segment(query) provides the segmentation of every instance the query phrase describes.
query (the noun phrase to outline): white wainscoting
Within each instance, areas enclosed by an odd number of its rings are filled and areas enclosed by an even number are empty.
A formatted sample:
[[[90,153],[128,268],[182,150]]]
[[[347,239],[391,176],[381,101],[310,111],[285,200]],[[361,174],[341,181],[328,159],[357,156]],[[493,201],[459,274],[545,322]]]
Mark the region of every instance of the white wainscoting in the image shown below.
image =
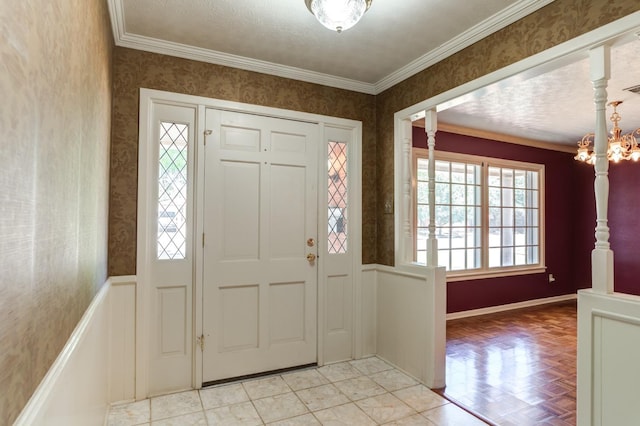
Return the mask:
[[[135,343],[135,277],[119,277],[108,279],[94,298],[61,352],[15,422],[17,426],[46,425],[82,426],[93,425],[103,425],[111,402],[132,399],[134,387]]]
[[[110,278],[111,286],[109,297],[110,310],[109,331],[109,397],[110,402],[130,401],[135,399],[135,361],[136,325],[135,321],[136,309],[136,276],[131,276]]]
[[[637,425],[640,418],[639,390],[640,375],[640,297],[615,293],[611,294],[598,294],[589,289],[579,291],[578,299],[577,420],[578,425],[613,426]]]
[[[444,380],[446,340],[445,332],[446,326],[446,287],[443,268],[431,269],[421,268],[425,275],[400,271],[396,268],[377,265],[377,355],[400,369],[412,375],[429,387],[436,388],[444,386]],[[440,281],[440,285],[434,284]]]
[[[362,265],[362,271],[360,276],[362,281],[361,285],[362,293],[361,302],[362,304],[361,317],[362,356],[366,357],[377,354],[377,274],[376,270],[377,264]]]

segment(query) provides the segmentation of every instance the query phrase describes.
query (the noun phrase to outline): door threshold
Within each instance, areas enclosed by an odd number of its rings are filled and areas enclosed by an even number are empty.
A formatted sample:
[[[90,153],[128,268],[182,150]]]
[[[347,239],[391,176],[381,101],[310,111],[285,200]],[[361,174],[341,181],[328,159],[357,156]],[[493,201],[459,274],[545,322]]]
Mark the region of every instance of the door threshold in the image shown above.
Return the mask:
[[[291,367],[263,372],[223,379],[206,382],[202,384],[202,389],[209,387],[217,386],[223,384],[234,382],[239,382],[261,377],[283,374],[288,372],[318,367],[317,362],[308,364]]]

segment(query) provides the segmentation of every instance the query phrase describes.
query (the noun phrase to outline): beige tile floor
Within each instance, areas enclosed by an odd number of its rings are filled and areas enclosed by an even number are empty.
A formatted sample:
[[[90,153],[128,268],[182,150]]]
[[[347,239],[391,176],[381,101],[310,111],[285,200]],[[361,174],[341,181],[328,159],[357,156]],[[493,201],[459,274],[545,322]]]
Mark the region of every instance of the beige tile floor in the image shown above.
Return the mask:
[[[360,360],[345,362],[202,389],[161,396],[133,403],[114,405],[110,409],[107,420],[108,426],[161,425],[165,426],[210,425],[383,425],[414,425],[473,426],[486,424],[479,420],[378,358],[374,357]]]

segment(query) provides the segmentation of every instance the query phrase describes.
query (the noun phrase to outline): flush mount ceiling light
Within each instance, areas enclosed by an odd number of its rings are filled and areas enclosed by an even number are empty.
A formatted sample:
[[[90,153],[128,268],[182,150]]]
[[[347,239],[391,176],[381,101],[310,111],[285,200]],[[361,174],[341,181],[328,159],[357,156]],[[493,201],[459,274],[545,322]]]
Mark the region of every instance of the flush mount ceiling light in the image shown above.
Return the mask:
[[[372,4],[372,0],[305,0],[306,6],[321,24],[326,27],[339,33],[352,27],[359,21]]]
[[[638,161],[640,158],[640,149],[636,137],[640,137],[640,128],[639,128],[628,134],[623,135],[621,130],[618,125],[621,119],[621,115],[616,110],[618,105],[622,104],[622,101],[611,101],[608,105],[613,106],[614,111],[610,119],[614,125],[611,131],[611,135],[608,139],[607,155],[607,159],[616,163],[622,160],[631,160]],[[594,133],[591,133],[584,136],[578,143],[578,152],[574,159],[591,164],[595,164],[595,153],[590,148],[593,144]]]

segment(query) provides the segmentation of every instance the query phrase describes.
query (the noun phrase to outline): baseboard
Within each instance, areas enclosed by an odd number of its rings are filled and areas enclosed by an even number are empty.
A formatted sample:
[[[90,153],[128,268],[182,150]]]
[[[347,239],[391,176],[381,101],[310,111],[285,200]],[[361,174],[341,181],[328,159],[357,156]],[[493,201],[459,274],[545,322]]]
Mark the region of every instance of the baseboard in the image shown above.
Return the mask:
[[[447,314],[446,319],[450,320],[476,316],[489,314],[512,310],[548,304],[577,299],[577,294],[564,295],[530,300],[508,304],[458,312]]]
[[[112,282],[107,280],[92,301],[82,317],[62,350],[13,425],[22,426],[48,424],[100,424],[107,409],[107,400],[106,351],[108,347],[106,331],[108,314],[108,297]],[[85,411],[75,419],[74,411]],[[87,371],[92,371],[91,375],[87,376]],[[84,404],[94,405],[83,407]]]

